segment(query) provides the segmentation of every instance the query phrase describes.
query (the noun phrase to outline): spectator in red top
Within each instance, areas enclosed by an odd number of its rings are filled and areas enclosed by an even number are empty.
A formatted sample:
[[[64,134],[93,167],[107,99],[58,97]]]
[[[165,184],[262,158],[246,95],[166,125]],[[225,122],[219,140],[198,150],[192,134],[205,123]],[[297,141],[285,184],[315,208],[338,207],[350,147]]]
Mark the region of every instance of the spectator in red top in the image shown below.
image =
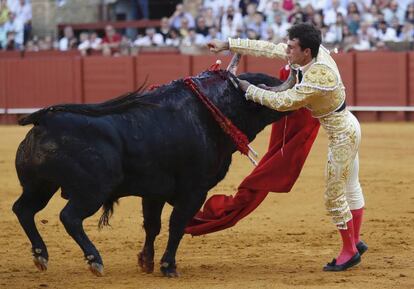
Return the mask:
[[[102,46],[103,54],[107,56],[111,55],[115,56],[119,55],[120,45],[122,38],[122,36],[116,32],[113,26],[109,25],[108,24],[105,28],[105,35],[102,42]]]
[[[295,7],[295,1],[293,0],[284,0],[282,4],[283,9],[286,11],[292,11]]]

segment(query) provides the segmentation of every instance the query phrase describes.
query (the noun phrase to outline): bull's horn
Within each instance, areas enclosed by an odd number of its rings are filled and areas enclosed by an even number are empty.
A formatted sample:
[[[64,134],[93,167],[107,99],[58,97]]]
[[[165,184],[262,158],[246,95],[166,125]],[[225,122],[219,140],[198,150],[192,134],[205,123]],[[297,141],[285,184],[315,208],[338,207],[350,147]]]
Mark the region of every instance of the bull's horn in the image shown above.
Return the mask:
[[[230,72],[235,75],[236,75],[238,66],[239,63],[241,58],[241,54],[237,53],[235,54],[234,54],[226,70]]]
[[[274,92],[279,92],[284,91],[293,87],[296,83],[296,77],[297,71],[291,67],[290,69],[290,73],[288,79],[280,85],[278,86],[272,87],[268,90],[270,90]]]

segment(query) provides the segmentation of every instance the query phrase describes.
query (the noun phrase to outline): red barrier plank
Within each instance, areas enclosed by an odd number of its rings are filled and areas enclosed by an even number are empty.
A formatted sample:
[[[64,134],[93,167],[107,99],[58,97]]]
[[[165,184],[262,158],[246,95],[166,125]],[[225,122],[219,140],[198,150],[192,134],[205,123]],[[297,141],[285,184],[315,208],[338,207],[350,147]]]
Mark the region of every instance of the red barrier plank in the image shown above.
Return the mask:
[[[355,114],[357,118],[360,122],[374,122],[379,120],[378,112],[366,112],[358,111],[352,113]]]
[[[20,58],[22,57],[22,53],[19,51],[0,51],[0,59],[18,58]]]
[[[267,74],[276,77],[280,76],[279,75],[279,71],[281,67],[287,64],[288,63],[284,60],[277,58],[273,58],[271,59],[263,57],[246,56],[246,71],[251,72],[259,72]]]
[[[35,51],[29,51],[24,53],[24,57],[27,58],[40,57],[44,58],[45,57],[70,57],[81,56],[80,52],[78,50],[74,49],[75,50],[63,51],[55,50]]]
[[[414,106],[414,52],[409,52],[408,55],[408,86],[409,91],[408,96],[408,105],[413,106]],[[414,115],[414,113],[409,114],[412,115]]]
[[[192,67],[192,75],[196,75],[201,72],[207,70],[211,65],[215,64],[217,60],[221,60],[222,62],[220,66],[222,69],[226,69],[230,61],[231,61],[232,55],[223,55],[220,54],[216,55],[205,55],[193,56]],[[245,72],[245,57],[242,57],[238,66],[237,74],[239,74]]]
[[[406,119],[406,113],[401,111],[402,112],[378,112],[378,120],[382,121],[383,122],[403,121],[407,120]]]
[[[355,76],[354,53],[345,53],[337,54],[333,53],[331,54],[336,62],[342,78],[343,83],[345,87],[346,97],[346,101],[347,105],[355,105]]]
[[[73,80],[73,88],[72,92],[74,97],[74,101],[77,103],[85,103],[85,100],[83,92],[83,86],[84,88],[83,79],[83,58],[79,57],[74,57],[73,60],[73,71],[72,69],[73,75],[72,74]]]
[[[190,75],[190,56],[184,55],[169,55],[163,54],[161,55],[138,55],[136,61],[136,83],[137,87],[141,86],[144,82],[147,76],[148,76],[147,84],[152,85],[160,85],[168,83],[174,80],[182,78]]]
[[[5,61],[7,77],[6,78],[6,85],[7,107],[12,109],[29,108],[37,108],[59,103],[65,103],[80,102],[81,98],[76,93],[74,82],[75,76],[79,73],[78,68],[75,64],[76,60],[72,58],[47,58],[43,59],[9,59]]]
[[[6,104],[6,62],[4,61],[0,61],[0,114],[1,114],[5,112]]]
[[[407,96],[408,92],[407,79],[407,53],[381,52],[370,52],[368,53],[356,53],[356,63],[356,104],[368,106],[372,105],[377,106],[403,106],[407,105]]]
[[[83,82],[84,100],[86,103],[99,102],[122,95],[135,90],[134,77],[135,79],[135,61],[134,57],[113,57],[94,56],[90,57],[83,58]]]

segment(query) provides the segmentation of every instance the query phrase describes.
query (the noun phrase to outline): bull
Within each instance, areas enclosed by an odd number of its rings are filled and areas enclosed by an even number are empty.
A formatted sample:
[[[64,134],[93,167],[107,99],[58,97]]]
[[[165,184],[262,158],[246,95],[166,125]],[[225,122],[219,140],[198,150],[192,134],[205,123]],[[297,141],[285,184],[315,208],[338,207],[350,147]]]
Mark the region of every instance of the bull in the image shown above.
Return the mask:
[[[103,207],[103,214],[98,225],[107,224],[115,203],[120,198],[128,196],[142,196],[143,224],[145,232],[145,243],[139,255],[139,265],[144,272],[151,273],[154,269],[154,242],[161,229],[161,213],[166,202],[174,207],[169,220],[169,232],[168,243],[161,259],[160,269],[164,276],[177,277],[176,253],[186,225],[200,209],[210,189],[223,179],[229,168],[236,146],[230,137],[225,134],[206,107],[180,79],[151,91],[131,93],[99,104],[71,104],[50,106],[19,120],[20,125],[34,124],[18,148],[15,163],[17,174],[23,191],[12,208],[31,243],[34,263],[42,272],[48,268],[48,250],[34,222],[34,215],[45,207],[53,195],[60,189],[62,197],[69,200],[59,215],[65,229],[81,248],[91,271],[99,277],[104,273],[103,261],[98,251],[84,231],[83,221]],[[234,61],[229,70],[205,71],[192,79],[202,93],[252,141],[265,126],[280,119],[285,113],[274,111],[245,99],[243,93],[236,85]],[[278,79],[262,74],[244,73],[238,76],[254,84],[263,84],[273,87],[282,84]]]

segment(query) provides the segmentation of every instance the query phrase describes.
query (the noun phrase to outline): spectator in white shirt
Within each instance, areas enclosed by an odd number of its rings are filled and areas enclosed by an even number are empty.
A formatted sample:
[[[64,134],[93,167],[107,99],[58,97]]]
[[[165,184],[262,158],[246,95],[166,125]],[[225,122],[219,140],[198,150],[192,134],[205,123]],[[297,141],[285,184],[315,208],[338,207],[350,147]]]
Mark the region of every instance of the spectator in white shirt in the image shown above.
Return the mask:
[[[397,17],[393,17],[391,20],[391,23],[390,21],[389,26],[395,30],[396,32],[397,37],[396,41],[397,40],[402,30],[402,25],[400,23],[398,18]]]
[[[409,23],[407,22],[402,26],[400,34],[399,33],[397,41],[402,42],[412,42],[414,39],[413,40],[414,27],[412,23]]]
[[[54,44],[53,37],[50,35],[48,35],[43,38],[39,39],[38,44],[39,51],[40,50],[45,51],[54,49]]]
[[[246,10],[247,14],[243,17],[243,23],[247,30],[250,26],[251,25],[255,25],[256,21],[256,4],[252,3],[250,3],[249,5],[248,3]]]
[[[344,9],[346,9],[350,1],[348,0],[338,0],[339,2],[340,7]],[[328,0],[325,2],[325,6],[324,10],[330,9],[333,5],[334,0]],[[385,0],[387,1],[389,0]]]
[[[329,28],[325,36],[325,42],[332,44],[339,44],[343,39],[343,27],[346,26],[345,20],[342,14],[341,13],[337,13],[336,19],[336,23],[329,26]]]
[[[139,37],[133,42],[134,46],[144,47],[157,46],[163,46],[164,42],[163,36],[161,34],[157,33],[156,32],[155,28],[147,28],[145,32],[147,34],[143,37]]]
[[[169,32],[169,34],[165,42],[167,46],[175,47],[179,47],[181,44],[181,38],[178,30],[174,28],[171,28]]]
[[[60,38],[58,46],[60,51],[67,51],[76,48],[77,44],[77,40],[74,35],[73,30],[74,29],[70,26],[66,26],[64,29],[64,37]]]
[[[267,26],[266,22],[264,21],[262,13],[258,12],[256,12],[254,16],[254,22],[246,26],[247,31],[248,30],[251,29],[255,31],[259,36],[260,39],[264,39],[267,38],[266,32]]]
[[[353,0],[351,1],[355,2],[358,7],[359,10],[363,13],[369,11],[370,8],[373,3],[373,0]]]
[[[201,34],[196,33],[195,29],[193,28],[191,28],[190,30],[189,28],[188,35],[182,39],[182,45],[187,46],[195,46],[204,47],[207,43],[207,42],[204,36]]]
[[[18,0],[7,0],[7,5],[10,11],[14,12],[16,9],[17,3],[18,5]]]
[[[278,0],[273,0],[269,9],[267,9],[263,12],[266,17],[266,21],[268,25],[272,25],[274,22],[274,15],[277,13],[282,13],[283,16],[283,10],[281,7],[281,2]]]
[[[221,17],[221,16],[223,12],[223,0],[203,0],[203,7],[206,8],[211,8],[213,13],[214,17]]]
[[[32,13],[31,4],[27,2],[24,0],[19,0],[12,11],[15,13],[17,18],[21,18],[22,22],[25,23],[30,22],[32,19]]]
[[[271,26],[268,26],[266,30],[266,38],[262,39],[269,42],[276,43],[278,43],[282,41],[282,39],[279,39],[277,35],[274,32],[274,31]]]
[[[226,11],[221,20],[221,30],[226,29],[227,31],[231,31],[233,36],[233,32],[235,32],[238,27],[242,27],[243,25],[243,19],[241,13],[236,10],[233,6],[228,6]]]
[[[344,8],[340,6],[340,1],[338,0],[332,0],[331,5],[330,7],[325,10],[324,11],[324,24],[328,26],[336,23],[336,19],[337,13],[341,13],[341,15],[345,16],[347,13],[347,9]]]
[[[93,51],[101,50],[102,48],[102,38],[98,37],[98,34],[96,32],[92,32],[90,35],[90,47],[92,50]]]
[[[369,22],[362,22],[357,33],[357,38],[356,43],[353,48],[359,51],[363,51],[372,50],[373,47],[372,44],[375,43],[376,36],[376,32],[375,28],[372,27]]]
[[[318,11],[323,10],[325,8],[328,1],[329,0],[311,0],[310,3],[315,10]]]
[[[265,12],[271,9],[272,5],[273,2],[277,2],[279,1],[271,0],[260,0],[258,5],[256,10],[262,13],[266,13]]]
[[[400,23],[402,23],[404,22],[405,12],[406,7],[401,7],[398,2],[399,1],[393,0],[391,0],[389,3],[388,7],[384,9],[383,14],[384,12],[384,19],[387,23],[391,23],[392,18],[397,17]]]
[[[195,24],[193,16],[189,13],[184,10],[184,8],[183,4],[177,4],[176,7],[176,9],[172,16],[170,18],[170,26],[174,27],[175,28],[180,29],[181,27],[182,20],[183,18],[187,19],[189,26],[190,27],[194,27]]]
[[[23,23],[24,27],[24,44],[29,39],[31,34],[32,28],[31,24],[32,18],[32,11],[31,4],[29,3],[25,0],[19,0],[15,6],[14,11],[12,11],[16,14],[16,18],[17,18]]]
[[[170,31],[169,19],[167,17],[163,17],[160,21],[160,28],[159,26],[158,33],[159,33],[163,36],[164,42],[165,43]]]
[[[228,7],[233,7],[234,10],[235,8],[235,11],[239,12],[240,0],[223,0],[223,5],[224,11],[226,11]]]
[[[205,25],[208,27],[218,26],[219,24],[220,17],[215,17],[211,8],[205,8],[207,9],[203,9],[201,15],[205,20]]]
[[[281,39],[285,38],[287,35],[287,31],[290,27],[292,25],[285,20],[282,12],[280,12],[274,14],[274,22],[271,26],[274,32],[276,38]]]
[[[13,39],[15,49],[20,49],[24,48],[24,26],[22,21],[16,17],[15,13],[11,12],[9,12],[9,20],[5,23],[3,27],[7,36],[7,33],[11,32],[14,34],[11,36]]]
[[[380,13],[380,11],[377,5],[374,5],[370,6],[369,10],[365,12],[362,16],[362,20],[365,22],[371,23],[375,23],[378,22],[378,17]]]
[[[396,41],[397,39],[397,35],[396,30],[390,27],[388,27],[387,23],[385,20],[379,22],[377,32],[377,36],[378,40],[383,42],[392,41]]]
[[[233,38],[236,34],[237,26],[232,24],[235,22],[233,20],[233,16],[232,15],[228,15],[226,19],[227,20],[226,22],[222,24],[221,29],[223,40],[230,38]]]
[[[207,36],[209,33],[209,27],[207,27],[206,22],[204,17],[201,16],[197,18],[196,23],[196,32],[203,35],[203,36]]]
[[[223,39],[221,34],[216,27],[211,27],[210,26],[209,31],[208,35],[205,38],[206,43],[207,43],[215,39],[222,40],[226,40],[224,39]]]
[[[87,32],[82,32],[81,34],[80,32],[79,41],[78,50],[79,50],[82,56],[86,56],[88,53],[90,48],[90,44],[89,35]]]

